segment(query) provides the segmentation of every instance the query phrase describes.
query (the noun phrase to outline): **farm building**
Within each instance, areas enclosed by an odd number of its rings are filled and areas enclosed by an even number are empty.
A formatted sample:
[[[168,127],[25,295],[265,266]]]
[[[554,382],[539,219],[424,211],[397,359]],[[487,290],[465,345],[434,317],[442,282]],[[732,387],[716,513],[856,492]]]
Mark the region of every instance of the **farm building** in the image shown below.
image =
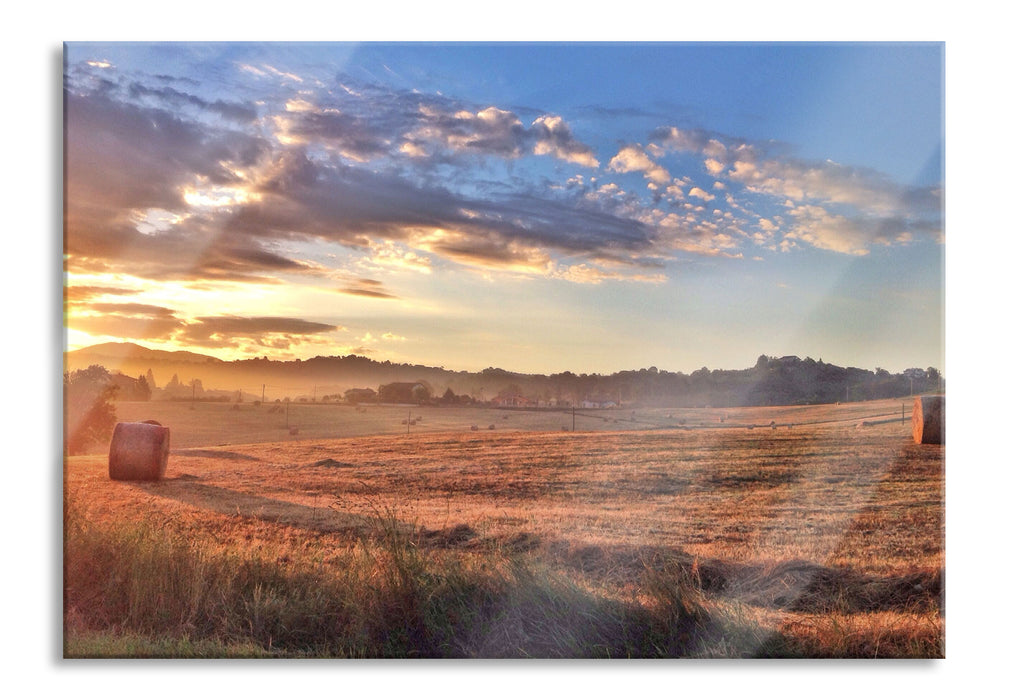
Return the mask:
[[[505,392],[491,399],[492,405],[500,407],[532,407],[537,405],[537,402],[514,392]]]
[[[581,408],[592,409],[596,409],[600,408],[605,409],[610,409],[618,407],[617,402],[611,399],[602,397],[591,397],[582,401],[580,405]]]

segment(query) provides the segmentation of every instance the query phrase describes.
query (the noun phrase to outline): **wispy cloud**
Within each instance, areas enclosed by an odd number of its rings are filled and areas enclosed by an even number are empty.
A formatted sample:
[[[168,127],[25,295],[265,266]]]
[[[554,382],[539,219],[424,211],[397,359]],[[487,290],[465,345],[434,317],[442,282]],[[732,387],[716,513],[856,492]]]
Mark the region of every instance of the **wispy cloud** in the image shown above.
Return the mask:
[[[350,285],[340,288],[339,291],[344,294],[380,299],[395,299],[399,297],[387,291],[383,283],[377,280],[364,278],[359,278]]]

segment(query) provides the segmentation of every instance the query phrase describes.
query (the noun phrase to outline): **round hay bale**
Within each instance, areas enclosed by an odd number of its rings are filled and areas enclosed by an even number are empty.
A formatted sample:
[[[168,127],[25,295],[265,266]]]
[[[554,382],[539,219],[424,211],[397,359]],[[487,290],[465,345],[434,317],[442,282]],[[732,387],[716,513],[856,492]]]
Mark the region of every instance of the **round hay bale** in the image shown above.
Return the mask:
[[[915,398],[911,422],[913,436],[916,443],[921,444],[944,444],[945,431],[944,424],[944,396],[919,396]]]
[[[168,428],[151,422],[120,422],[115,427],[109,449],[109,479],[119,480],[158,481],[164,476],[168,460],[170,440],[170,432]]]

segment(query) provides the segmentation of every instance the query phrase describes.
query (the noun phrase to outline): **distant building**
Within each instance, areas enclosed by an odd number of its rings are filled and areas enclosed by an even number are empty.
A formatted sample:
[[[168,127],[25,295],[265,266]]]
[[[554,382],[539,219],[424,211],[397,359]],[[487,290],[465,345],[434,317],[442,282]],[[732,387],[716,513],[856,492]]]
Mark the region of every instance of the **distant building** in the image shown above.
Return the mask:
[[[617,402],[611,399],[603,397],[590,397],[582,401],[580,405],[581,408],[594,409],[602,408],[603,409],[610,409],[615,408],[618,406]]]
[[[537,402],[514,392],[505,392],[491,399],[491,404],[500,407],[514,407],[518,408],[536,406]]]

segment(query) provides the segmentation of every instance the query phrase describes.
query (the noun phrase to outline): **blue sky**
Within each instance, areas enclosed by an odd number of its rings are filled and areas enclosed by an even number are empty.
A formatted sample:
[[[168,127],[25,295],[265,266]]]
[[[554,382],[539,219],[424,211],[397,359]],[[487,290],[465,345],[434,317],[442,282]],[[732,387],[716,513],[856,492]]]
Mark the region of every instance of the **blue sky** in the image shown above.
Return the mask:
[[[944,367],[944,45],[937,43],[677,44],[645,43],[67,44],[65,53],[68,342],[71,348],[115,339],[234,358],[267,355],[277,359],[347,354],[472,370],[493,366],[524,372],[609,372],[653,366],[674,371],[752,366],[759,354],[810,356],[838,364],[871,368]]]

